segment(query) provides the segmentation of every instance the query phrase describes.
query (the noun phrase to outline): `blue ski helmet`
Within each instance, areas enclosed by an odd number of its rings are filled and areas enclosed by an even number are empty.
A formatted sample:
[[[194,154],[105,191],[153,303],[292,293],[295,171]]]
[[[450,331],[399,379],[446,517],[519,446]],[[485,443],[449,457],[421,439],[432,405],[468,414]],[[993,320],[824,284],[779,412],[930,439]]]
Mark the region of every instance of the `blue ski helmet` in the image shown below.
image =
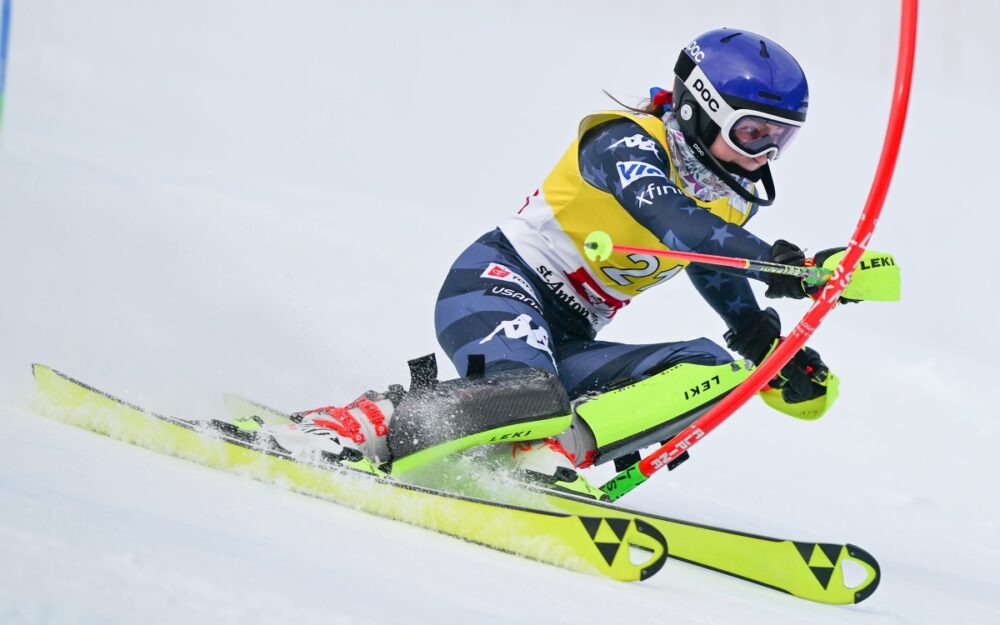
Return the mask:
[[[751,202],[767,205],[774,200],[773,184],[768,163],[752,173],[732,163],[722,163],[709,153],[709,147],[721,133],[727,144],[740,154],[751,158],[766,154],[769,160],[777,159],[790,144],[805,121],[808,104],[808,85],[803,71],[792,55],[772,40],[745,30],[722,28],[699,35],[681,51],[674,69],[675,76],[673,106],[678,124],[699,160],[718,174],[735,192]],[[764,199],[751,194],[730,173],[754,181],[763,180],[768,197]]]

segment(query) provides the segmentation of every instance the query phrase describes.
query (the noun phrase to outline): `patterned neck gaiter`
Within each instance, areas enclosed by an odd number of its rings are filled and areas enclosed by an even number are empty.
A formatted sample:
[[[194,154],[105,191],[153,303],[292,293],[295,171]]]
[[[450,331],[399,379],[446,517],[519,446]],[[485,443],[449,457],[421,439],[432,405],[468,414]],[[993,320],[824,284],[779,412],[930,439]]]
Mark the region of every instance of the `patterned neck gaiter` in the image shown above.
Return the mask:
[[[749,203],[737,195],[710,169],[698,160],[693,150],[688,144],[672,111],[663,116],[670,155],[677,169],[685,193],[700,200],[709,202],[723,198],[728,198],[731,205],[744,213]],[[743,186],[749,190],[753,186],[750,181],[742,180]]]

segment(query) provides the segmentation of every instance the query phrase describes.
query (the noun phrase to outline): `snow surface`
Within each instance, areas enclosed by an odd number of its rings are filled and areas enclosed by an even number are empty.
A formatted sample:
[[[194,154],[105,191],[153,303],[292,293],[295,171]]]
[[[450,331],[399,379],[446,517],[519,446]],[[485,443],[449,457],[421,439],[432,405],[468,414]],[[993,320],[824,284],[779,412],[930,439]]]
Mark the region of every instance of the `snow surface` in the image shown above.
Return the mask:
[[[600,89],[638,100],[653,83],[668,87],[675,54],[694,34],[725,24],[766,32],[794,52],[809,73],[812,96],[809,126],[776,171],[780,202],[757,216],[752,229],[766,239],[787,238],[817,250],[846,241],[866,196],[881,146],[895,64],[897,3],[749,1],[633,5],[591,2],[373,2],[226,0],[27,0],[15,2],[6,107],[0,149],[0,623],[443,623],[586,622],[883,624],[1000,622],[1000,505],[996,487],[1000,434],[987,359],[996,352],[995,287],[981,278],[995,262],[996,192],[988,177],[1000,137],[989,111],[1000,95],[998,4],[966,0],[924,4],[913,98],[901,159],[872,247],[895,252],[905,271],[901,304],[864,304],[836,309],[812,341],[842,378],[842,397],[834,412],[816,423],[796,422],[753,402],[696,449],[683,469],[653,480],[624,501],[628,506],[785,538],[855,542],[877,555],[883,569],[882,586],[867,602],[846,608],[813,604],[674,561],[649,583],[621,584],[527,561],[143,450],[45,419],[32,412],[30,362],[42,362],[155,411],[205,417],[222,411],[221,392],[241,393],[289,410],[346,401],[363,390],[405,380],[405,359],[436,349],[431,318],[436,291],[451,260],[467,243],[521,205],[571,140],[579,116],[610,105]],[[724,327],[682,279],[626,308],[603,337],[637,343],[721,334]],[[805,312],[802,302],[777,302],[787,324]]]

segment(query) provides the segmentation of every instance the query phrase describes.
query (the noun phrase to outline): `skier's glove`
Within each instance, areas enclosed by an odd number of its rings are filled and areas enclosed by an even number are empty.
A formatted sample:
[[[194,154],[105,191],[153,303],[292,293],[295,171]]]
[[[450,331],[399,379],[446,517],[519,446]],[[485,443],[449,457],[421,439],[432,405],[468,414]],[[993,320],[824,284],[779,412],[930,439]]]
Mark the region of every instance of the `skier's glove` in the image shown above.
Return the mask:
[[[817,253],[814,257],[814,265],[818,267],[823,267],[827,259],[836,254],[845,250],[845,247],[837,247],[824,250]],[[838,300],[841,304],[850,303],[856,303],[862,301],[860,300],[842,297]]]
[[[729,348],[755,364],[759,365],[774,347],[780,335],[780,320],[777,312],[769,307],[758,314],[754,320],[739,330],[731,329],[724,334],[725,341]]]
[[[804,346],[781,371],[775,379],[759,393],[765,403],[779,412],[804,420],[814,420],[822,417],[835,402],[839,394],[839,381],[837,376],[827,368],[815,350]]]
[[[776,378],[769,383],[772,388],[780,389],[784,401],[791,404],[808,401],[822,396],[827,393],[827,381],[830,374],[829,369],[822,360],[818,352],[809,347],[803,347],[781,370]]]
[[[788,275],[767,273],[763,275],[768,287],[764,295],[771,299],[786,298],[801,299],[807,297],[807,291],[801,277]],[[804,266],[805,258],[803,251],[795,245],[787,241],[779,239],[772,246],[770,257],[771,262],[797,266]]]

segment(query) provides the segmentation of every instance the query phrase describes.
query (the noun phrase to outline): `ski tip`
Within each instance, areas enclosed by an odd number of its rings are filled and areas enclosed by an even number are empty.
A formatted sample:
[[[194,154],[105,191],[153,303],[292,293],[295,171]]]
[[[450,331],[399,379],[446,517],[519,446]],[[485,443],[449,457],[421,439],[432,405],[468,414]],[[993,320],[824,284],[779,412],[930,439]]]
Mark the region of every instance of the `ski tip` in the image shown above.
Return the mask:
[[[47,365],[35,362],[31,364],[32,375],[37,384],[40,380],[48,377],[55,376],[59,378],[70,379],[67,375]]]

